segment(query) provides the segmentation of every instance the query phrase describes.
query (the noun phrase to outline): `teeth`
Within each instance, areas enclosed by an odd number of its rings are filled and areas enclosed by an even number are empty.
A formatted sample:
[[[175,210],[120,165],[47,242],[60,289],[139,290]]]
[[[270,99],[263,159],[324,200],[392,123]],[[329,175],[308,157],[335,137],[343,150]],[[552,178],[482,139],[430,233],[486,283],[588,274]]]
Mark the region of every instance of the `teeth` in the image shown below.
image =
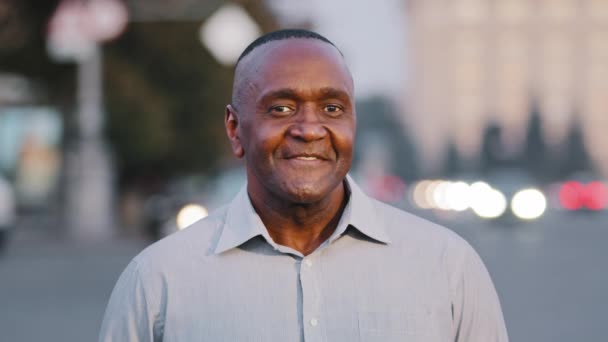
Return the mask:
[[[298,158],[296,159],[309,161],[316,160],[318,159],[316,157],[300,156],[298,157],[296,157]]]

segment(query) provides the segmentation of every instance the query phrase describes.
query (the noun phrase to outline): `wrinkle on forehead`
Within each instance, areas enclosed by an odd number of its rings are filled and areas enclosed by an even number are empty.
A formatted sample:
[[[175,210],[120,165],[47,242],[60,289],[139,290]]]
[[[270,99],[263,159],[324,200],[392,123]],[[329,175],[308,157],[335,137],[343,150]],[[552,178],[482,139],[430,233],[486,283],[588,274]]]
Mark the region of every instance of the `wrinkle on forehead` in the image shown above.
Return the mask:
[[[259,91],[259,86],[255,81],[263,65],[273,52],[281,48],[273,45],[286,41],[282,41],[270,42],[259,47],[253,51],[242,60],[238,64],[235,71],[232,96],[232,104],[239,110],[245,102],[247,98],[251,98],[251,95]],[[341,61],[341,66],[349,77],[350,87],[354,92],[354,84],[352,75],[338,49],[324,42],[315,42],[313,43],[326,44],[335,50]],[[297,40],[302,38],[293,38]]]

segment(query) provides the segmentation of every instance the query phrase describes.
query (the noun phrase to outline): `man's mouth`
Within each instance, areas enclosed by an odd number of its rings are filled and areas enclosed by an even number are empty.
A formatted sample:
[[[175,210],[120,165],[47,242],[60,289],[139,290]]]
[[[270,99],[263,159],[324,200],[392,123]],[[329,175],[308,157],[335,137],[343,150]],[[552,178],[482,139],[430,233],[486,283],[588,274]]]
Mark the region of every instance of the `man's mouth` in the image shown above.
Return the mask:
[[[283,159],[301,161],[309,162],[322,161],[329,161],[334,159],[328,152],[324,151],[305,150],[295,151],[290,151],[288,150],[281,153],[281,158]]]
[[[296,156],[295,159],[306,161],[311,161],[320,160],[322,159],[315,156]]]

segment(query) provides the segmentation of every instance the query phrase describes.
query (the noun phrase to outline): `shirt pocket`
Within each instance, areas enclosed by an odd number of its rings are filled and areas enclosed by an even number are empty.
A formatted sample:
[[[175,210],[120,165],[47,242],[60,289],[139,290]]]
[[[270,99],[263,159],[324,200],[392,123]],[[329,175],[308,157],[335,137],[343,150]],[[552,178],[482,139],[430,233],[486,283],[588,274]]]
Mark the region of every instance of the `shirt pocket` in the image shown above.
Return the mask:
[[[358,312],[359,342],[376,342],[380,341],[384,342],[411,341],[427,341],[426,339],[429,335],[429,318],[427,314],[419,313],[396,311],[398,312]]]

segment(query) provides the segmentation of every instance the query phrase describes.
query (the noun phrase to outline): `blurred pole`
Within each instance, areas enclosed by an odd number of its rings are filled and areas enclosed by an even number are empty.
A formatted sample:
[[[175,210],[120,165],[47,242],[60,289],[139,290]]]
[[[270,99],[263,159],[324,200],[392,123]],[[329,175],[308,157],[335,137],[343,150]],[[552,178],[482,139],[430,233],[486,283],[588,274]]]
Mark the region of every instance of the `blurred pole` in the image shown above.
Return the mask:
[[[103,138],[103,93],[101,43],[109,41],[119,36],[124,30],[128,22],[128,12],[123,0],[87,0],[83,1],[61,0],[49,22],[47,46],[50,56],[61,62],[77,62],[77,125],[75,134],[70,139],[65,160],[65,194],[66,198],[64,214],[68,235],[76,239],[97,240],[110,238],[115,231],[114,188],[113,169],[110,156]]]
[[[103,139],[102,68],[102,58],[100,46],[96,45],[90,55],[78,61],[77,66],[78,79],[77,88],[77,105],[78,137],[73,153],[68,156],[66,175],[67,196],[66,217],[70,236],[77,239],[92,240],[109,239],[115,231],[114,193],[113,170],[110,156]]]

